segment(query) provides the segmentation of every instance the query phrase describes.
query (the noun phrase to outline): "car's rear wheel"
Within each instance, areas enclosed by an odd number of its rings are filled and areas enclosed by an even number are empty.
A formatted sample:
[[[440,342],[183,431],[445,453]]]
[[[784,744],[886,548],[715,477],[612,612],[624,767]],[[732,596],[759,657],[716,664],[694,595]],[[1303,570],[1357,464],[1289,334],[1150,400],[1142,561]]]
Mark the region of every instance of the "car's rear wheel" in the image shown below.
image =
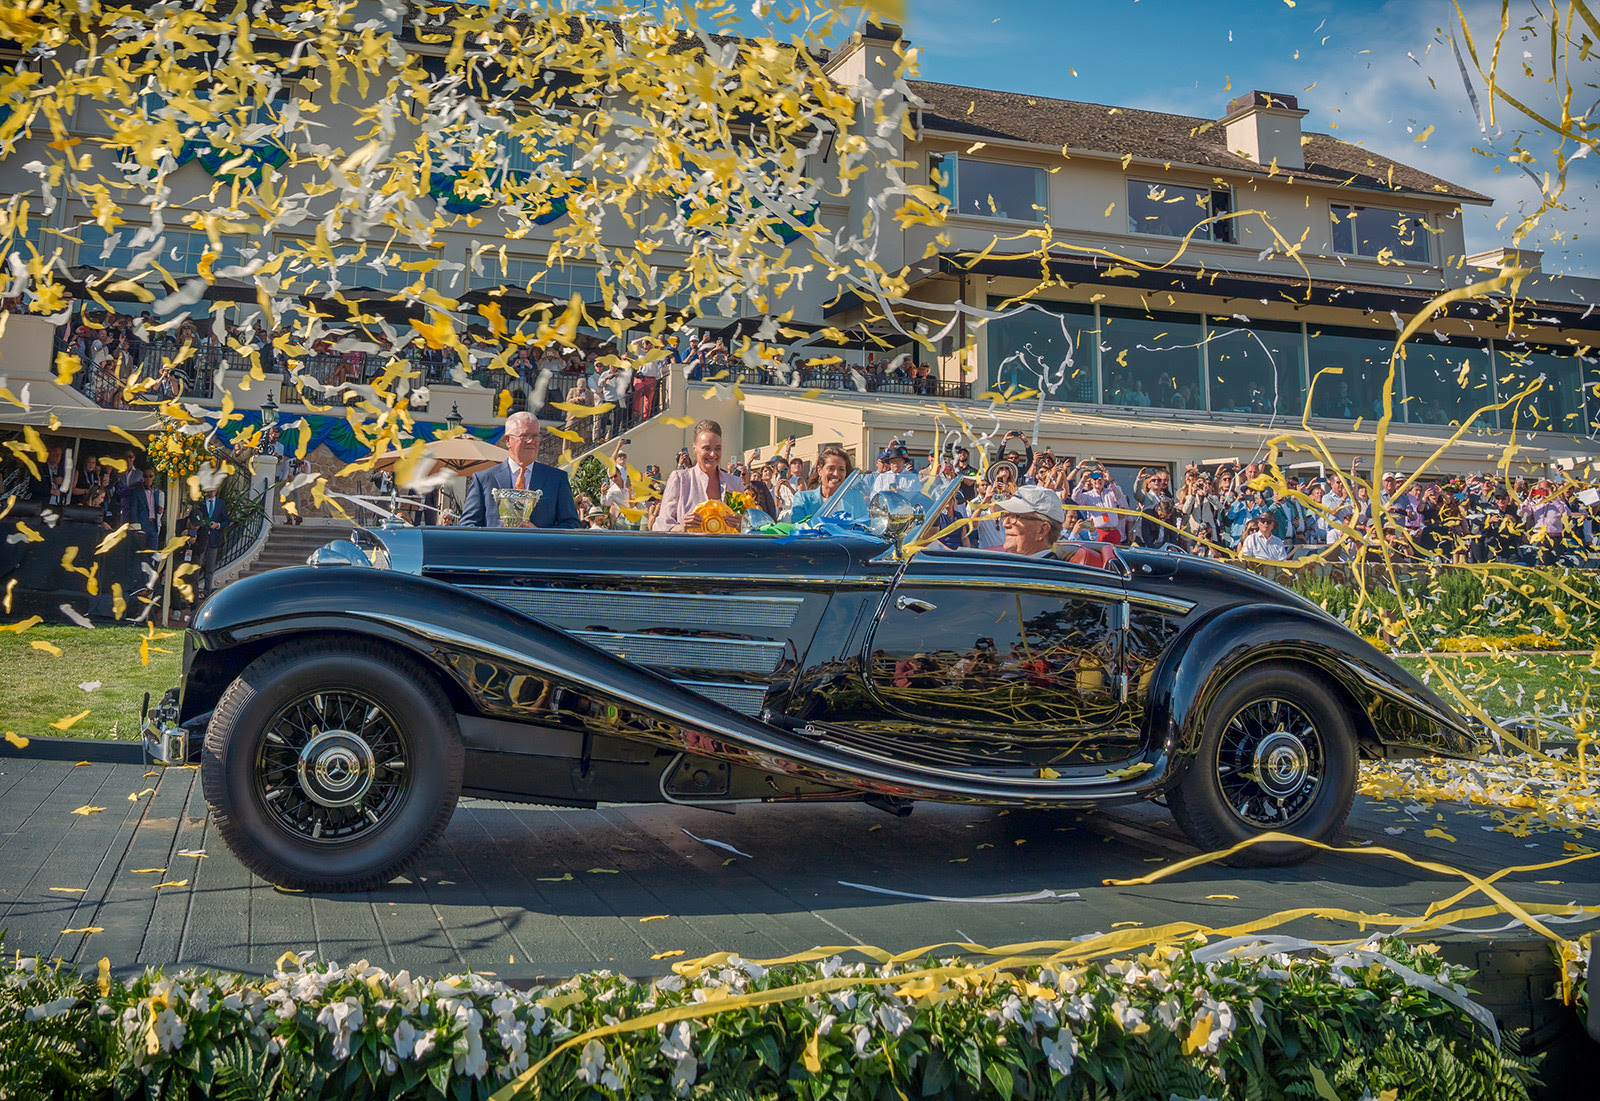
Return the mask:
[[[1225,687],[1211,706],[1197,752],[1168,800],[1174,816],[1189,838],[1204,851],[1223,850],[1262,833],[1279,832],[1328,843],[1343,823],[1353,803],[1358,754],[1351,723],[1338,697],[1321,680],[1290,666],[1264,666],[1246,672]],[[1314,849],[1287,841],[1252,845],[1229,858],[1229,863],[1245,866],[1282,865],[1305,859]]]
[[[305,641],[280,647],[253,661],[223,694],[208,725],[201,762],[204,793],[221,838],[247,867],[274,885],[302,889],[357,891],[376,887],[407,871],[444,829],[454,811],[462,781],[463,751],[454,712],[431,676],[409,656],[379,644],[352,642],[330,647]]]

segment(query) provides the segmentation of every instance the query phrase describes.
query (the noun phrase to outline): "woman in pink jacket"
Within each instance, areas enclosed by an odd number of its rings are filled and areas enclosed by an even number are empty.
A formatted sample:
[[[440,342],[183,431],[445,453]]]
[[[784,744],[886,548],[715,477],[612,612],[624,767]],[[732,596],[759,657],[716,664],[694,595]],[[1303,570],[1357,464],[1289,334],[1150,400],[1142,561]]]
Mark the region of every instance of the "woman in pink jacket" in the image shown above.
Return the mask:
[[[687,514],[697,505],[708,500],[722,500],[727,492],[739,492],[745,489],[743,480],[719,468],[722,452],[722,429],[717,422],[704,418],[695,425],[691,452],[694,462],[691,466],[673,471],[669,476],[664,488],[661,508],[653,527],[654,531],[684,531]]]

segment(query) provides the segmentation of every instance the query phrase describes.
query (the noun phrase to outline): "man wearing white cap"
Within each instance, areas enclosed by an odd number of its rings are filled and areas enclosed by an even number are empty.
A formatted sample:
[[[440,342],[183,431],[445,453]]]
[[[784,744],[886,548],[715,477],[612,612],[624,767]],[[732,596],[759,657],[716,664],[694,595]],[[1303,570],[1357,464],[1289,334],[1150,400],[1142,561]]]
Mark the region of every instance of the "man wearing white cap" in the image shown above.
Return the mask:
[[[1060,538],[1066,514],[1059,495],[1053,490],[1039,485],[1026,485],[1018,488],[1011,496],[996,502],[994,506],[1000,513],[1005,536],[1002,550],[1033,558],[1054,557],[1054,545]]]

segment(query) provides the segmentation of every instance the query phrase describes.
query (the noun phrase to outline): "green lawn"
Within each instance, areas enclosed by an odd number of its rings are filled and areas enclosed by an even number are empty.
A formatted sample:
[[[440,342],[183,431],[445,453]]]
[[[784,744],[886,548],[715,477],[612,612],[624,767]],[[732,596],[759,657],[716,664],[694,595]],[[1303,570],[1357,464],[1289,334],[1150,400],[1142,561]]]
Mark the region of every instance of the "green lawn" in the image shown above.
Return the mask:
[[[0,699],[6,700],[4,728],[25,736],[67,736],[135,740],[139,735],[139,715],[143,692],[150,691],[153,700],[178,681],[182,639],[180,630],[149,643],[149,664],[141,664],[141,642],[148,632],[132,627],[77,628],[37,626],[20,635],[0,632]],[[1493,717],[1508,718],[1600,706],[1600,681],[1588,655],[1535,655],[1497,658],[1475,654],[1438,656],[1434,661]],[[1428,673],[1421,656],[1401,655],[1398,661],[1420,677]],[[90,713],[63,732],[49,724],[86,710]],[[57,656],[30,644],[44,641],[62,652]],[[1428,682],[1449,701],[1450,697],[1434,675]],[[102,682],[90,692],[78,687],[82,683]]]
[[[1600,706],[1600,678],[1589,654],[1563,655],[1536,654],[1494,657],[1484,654],[1435,655],[1433,664],[1445,675],[1452,679],[1491,716],[1501,719],[1586,710]],[[1431,674],[1425,657],[1401,654],[1397,659],[1402,666],[1422,678],[1448,702],[1455,702],[1436,675]]]
[[[141,663],[141,641],[148,632],[131,627],[36,626],[22,634],[0,633],[0,699],[5,700],[3,728],[25,736],[67,736],[106,739],[137,740],[142,696],[148,690],[154,703],[166,689],[177,683],[181,661],[182,633],[157,630],[158,639],[149,644],[148,664]],[[90,712],[65,730],[52,728],[50,724],[86,711]],[[60,651],[59,657],[33,644],[46,643]],[[97,681],[101,684],[87,691],[79,685]]]

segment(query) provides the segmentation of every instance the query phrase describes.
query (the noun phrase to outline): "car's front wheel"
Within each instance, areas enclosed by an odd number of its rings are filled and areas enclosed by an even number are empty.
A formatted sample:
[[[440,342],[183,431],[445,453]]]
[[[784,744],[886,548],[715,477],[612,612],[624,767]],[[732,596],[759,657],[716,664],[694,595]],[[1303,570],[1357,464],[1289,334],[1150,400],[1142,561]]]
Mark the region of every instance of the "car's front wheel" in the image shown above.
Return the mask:
[[[378,644],[351,642],[332,647],[309,642],[287,644],[253,661],[223,694],[208,725],[201,764],[204,793],[217,828],[226,844],[248,868],[275,885],[301,889],[357,892],[379,886],[407,870],[444,829],[454,811],[462,782],[463,750],[454,712],[433,679],[411,657]]]
[[[1246,672],[1225,687],[1211,706],[1197,752],[1168,800],[1174,816],[1189,838],[1205,852],[1225,849],[1263,833],[1280,832],[1329,843],[1352,807],[1357,773],[1357,747],[1350,720],[1336,695],[1316,677],[1289,666],[1263,666]],[[1314,849],[1290,842],[1272,842],[1249,846],[1227,861],[1242,866],[1282,865],[1306,858]]]

